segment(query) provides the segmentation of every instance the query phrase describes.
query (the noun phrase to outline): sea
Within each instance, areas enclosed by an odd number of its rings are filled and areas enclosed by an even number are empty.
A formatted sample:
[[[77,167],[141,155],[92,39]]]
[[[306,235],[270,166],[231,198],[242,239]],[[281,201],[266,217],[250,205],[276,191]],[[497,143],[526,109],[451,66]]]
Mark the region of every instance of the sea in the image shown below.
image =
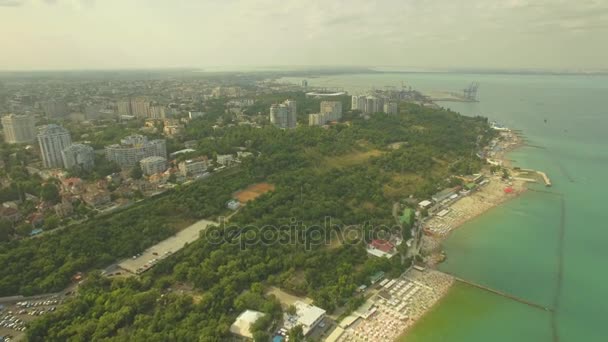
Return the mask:
[[[548,188],[541,184],[532,185],[526,193],[470,221],[452,233],[444,243],[447,259],[440,269],[472,282],[506,293],[542,307],[532,306],[458,282],[441,301],[403,337],[400,341],[425,342],[450,341],[548,341],[608,341],[608,105],[608,76],[590,75],[533,75],[434,73],[384,73],[380,74],[351,74],[307,79],[310,87],[342,88],[352,94],[358,94],[374,88],[410,86],[423,92],[460,92],[472,82],[479,82],[478,103],[441,102],[437,104],[467,115],[481,115],[523,133],[527,144],[507,155],[515,166],[545,171],[554,183]],[[301,78],[283,78],[285,82],[300,83]]]

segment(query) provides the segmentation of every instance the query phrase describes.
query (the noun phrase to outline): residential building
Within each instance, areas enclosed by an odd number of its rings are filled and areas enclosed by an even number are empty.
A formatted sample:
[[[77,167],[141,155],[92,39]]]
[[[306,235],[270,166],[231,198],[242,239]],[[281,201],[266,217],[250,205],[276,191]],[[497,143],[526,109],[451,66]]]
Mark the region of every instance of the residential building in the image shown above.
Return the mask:
[[[116,162],[121,168],[130,168],[136,165],[141,160],[147,157],[158,156],[165,158],[167,157],[166,148],[166,143],[164,139],[153,140],[149,141],[145,136],[139,135],[131,135],[121,140],[121,144],[114,144],[105,147],[105,153],[108,160]]]
[[[397,103],[393,102],[388,102],[384,104],[384,113],[394,115],[394,114],[398,114],[398,107]]]
[[[62,155],[62,151],[71,145],[71,137],[69,132],[63,127],[54,124],[50,124],[40,128],[37,136],[43,163],[44,167],[49,168],[60,168],[64,166]]]
[[[83,144],[72,144],[61,152],[64,168],[71,169],[77,167],[83,170],[91,170],[94,166],[94,162],[95,156],[93,148],[91,146]]]
[[[250,330],[252,325],[260,318],[265,316],[265,314],[261,312],[250,310],[246,310],[239,315],[235,321],[230,327],[230,332],[241,337],[249,339],[253,339],[253,336]]]
[[[209,165],[206,157],[202,158],[190,160],[186,160],[178,163],[178,168],[180,172],[183,176],[190,176],[195,177],[199,176],[203,174],[207,171]]]
[[[149,117],[152,119],[164,119],[166,118],[165,107],[161,105],[154,105],[149,107]]]
[[[296,101],[291,100],[287,100],[280,104],[273,104],[270,108],[270,122],[274,125],[280,128],[285,129],[295,128],[297,123],[297,108]]]
[[[43,113],[49,118],[59,118],[67,116],[69,114],[67,105],[64,101],[60,100],[51,100],[45,101],[40,103]]]
[[[95,208],[99,207],[103,205],[111,202],[111,197],[109,192],[106,190],[98,190],[90,191],[82,195],[82,200],[87,204]]]
[[[203,117],[205,113],[201,112],[196,112],[190,111],[189,114],[189,119],[194,119],[201,118]]]
[[[3,128],[5,142],[12,144],[19,143],[28,143],[34,141],[36,136],[35,123],[33,116],[9,114],[10,115],[3,116],[1,120]]]
[[[61,218],[64,218],[69,216],[73,213],[74,209],[72,203],[69,201],[64,200],[63,202],[57,204],[53,207],[57,216]]]
[[[342,119],[342,102],[338,101],[322,101],[320,104],[320,114],[325,115],[326,121],[336,121]]]
[[[234,161],[234,156],[229,154],[227,155],[217,155],[216,162],[217,160],[217,163],[223,166],[226,166],[232,164]]]
[[[166,158],[158,156],[151,156],[143,159],[139,162],[142,170],[144,174],[148,176],[159,173],[164,172],[167,168],[167,162]]]
[[[118,101],[117,104],[117,111],[119,115],[125,115],[129,116],[132,115],[131,104],[131,102],[127,100],[123,101]]]
[[[138,118],[145,118],[149,117],[150,113],[150,101],[145,98],[141,97],[139,98],[135,98],[130,101],[132,115],[136,116]]]
[[[384,99],[374,96],[358,95],[354,95],[356,96],[352,96],[351,103],[351,108],[354,110],[358,110],[366,114],[370,114],[379,112],[383,112],[384,108]]]
[[[313,114],[309,114],[309,126],[316,126],[323,125],[327,122],[326,117],[326,116],[320,113],[315,113]]]
[[[163,132],[165,135],[171,137],[178,136],[184,133],[184,125],[180,124],[178,120],[172,119],[168,119],[164,121]]]
[[[316,306],[299,301],[294,302],[296,310],[296,315],[291,315],[287,313],[284,314],[284,329],[289,330],[296,326],[301,325],[304,336],[308,335],[325,317],[326,311]]]

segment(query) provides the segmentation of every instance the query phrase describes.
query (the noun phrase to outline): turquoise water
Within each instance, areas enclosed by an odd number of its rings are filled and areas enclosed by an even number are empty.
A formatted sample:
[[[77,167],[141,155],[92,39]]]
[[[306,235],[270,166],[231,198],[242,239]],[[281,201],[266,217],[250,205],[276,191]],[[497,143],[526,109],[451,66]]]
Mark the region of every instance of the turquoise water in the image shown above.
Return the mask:
[[[446,299],[419,323],[404,340],[417,341],[606,341],[605,324],[608,319],[608,274],[604,261],[608,259],[608,212],[605,201],[608,190],[605,182],[608,169],[608,111],[605,104],[608,97],[608,76],[594,76],[428,74],[384,74],[380,75],[348,75],[309,79],[310,86],[343,87],[351,93],[360,93],[371,87],[400,86],[402,81],[421,91],[457,91],[473,81],[479,82],[479,103],[441,103],[466,115],[483,115],[516,129],[521,129],[533,147],[523,148],[509,155],[515,165],[546,171],[553,181],[554,187],[533,186],[532,190],[547,191],[551,193],[532,191],[468,223],[456,231],[444,244],[449,258],[440,268],[461,277],[554,309],[554,314],[472,288],[459,286],[450,291]]]

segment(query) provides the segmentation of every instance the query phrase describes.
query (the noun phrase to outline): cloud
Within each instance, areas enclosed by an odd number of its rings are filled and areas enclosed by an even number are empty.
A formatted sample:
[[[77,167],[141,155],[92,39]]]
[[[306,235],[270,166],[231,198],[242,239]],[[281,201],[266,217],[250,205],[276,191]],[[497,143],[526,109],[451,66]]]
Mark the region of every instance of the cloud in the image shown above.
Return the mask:
[[[19,7],[23,5],[24,5],[25,1],[23,0],[0,0],[0,7]]]

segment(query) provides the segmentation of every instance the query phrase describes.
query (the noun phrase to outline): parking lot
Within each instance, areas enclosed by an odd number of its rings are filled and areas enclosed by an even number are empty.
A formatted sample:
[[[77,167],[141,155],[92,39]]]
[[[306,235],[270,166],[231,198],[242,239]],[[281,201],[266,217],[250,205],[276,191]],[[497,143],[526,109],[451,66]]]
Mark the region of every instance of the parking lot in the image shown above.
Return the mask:
[[[26,325],[28,322],[34,320],[37,316],[41,316],[51,312],[54,312],[63,301],[57,297],[52,297],[52,298],[28,301],[23,301],[8,305],[5,304],[2,310],[0,310],[0,337],[4,337],[6,341],[18,341],[23,339],[25,335]]]
[[[135,255],[128,259],[122,261],[117,265],[123,269],[134,274],[140,274],[148,270],[161,260],[181,249],[187,243],[191,243],[199,238],[200,234],[208,225],[219,225],[215,222],[206,220],[201,220],[185,228],[173,236],[149,248],[139,255]]]

